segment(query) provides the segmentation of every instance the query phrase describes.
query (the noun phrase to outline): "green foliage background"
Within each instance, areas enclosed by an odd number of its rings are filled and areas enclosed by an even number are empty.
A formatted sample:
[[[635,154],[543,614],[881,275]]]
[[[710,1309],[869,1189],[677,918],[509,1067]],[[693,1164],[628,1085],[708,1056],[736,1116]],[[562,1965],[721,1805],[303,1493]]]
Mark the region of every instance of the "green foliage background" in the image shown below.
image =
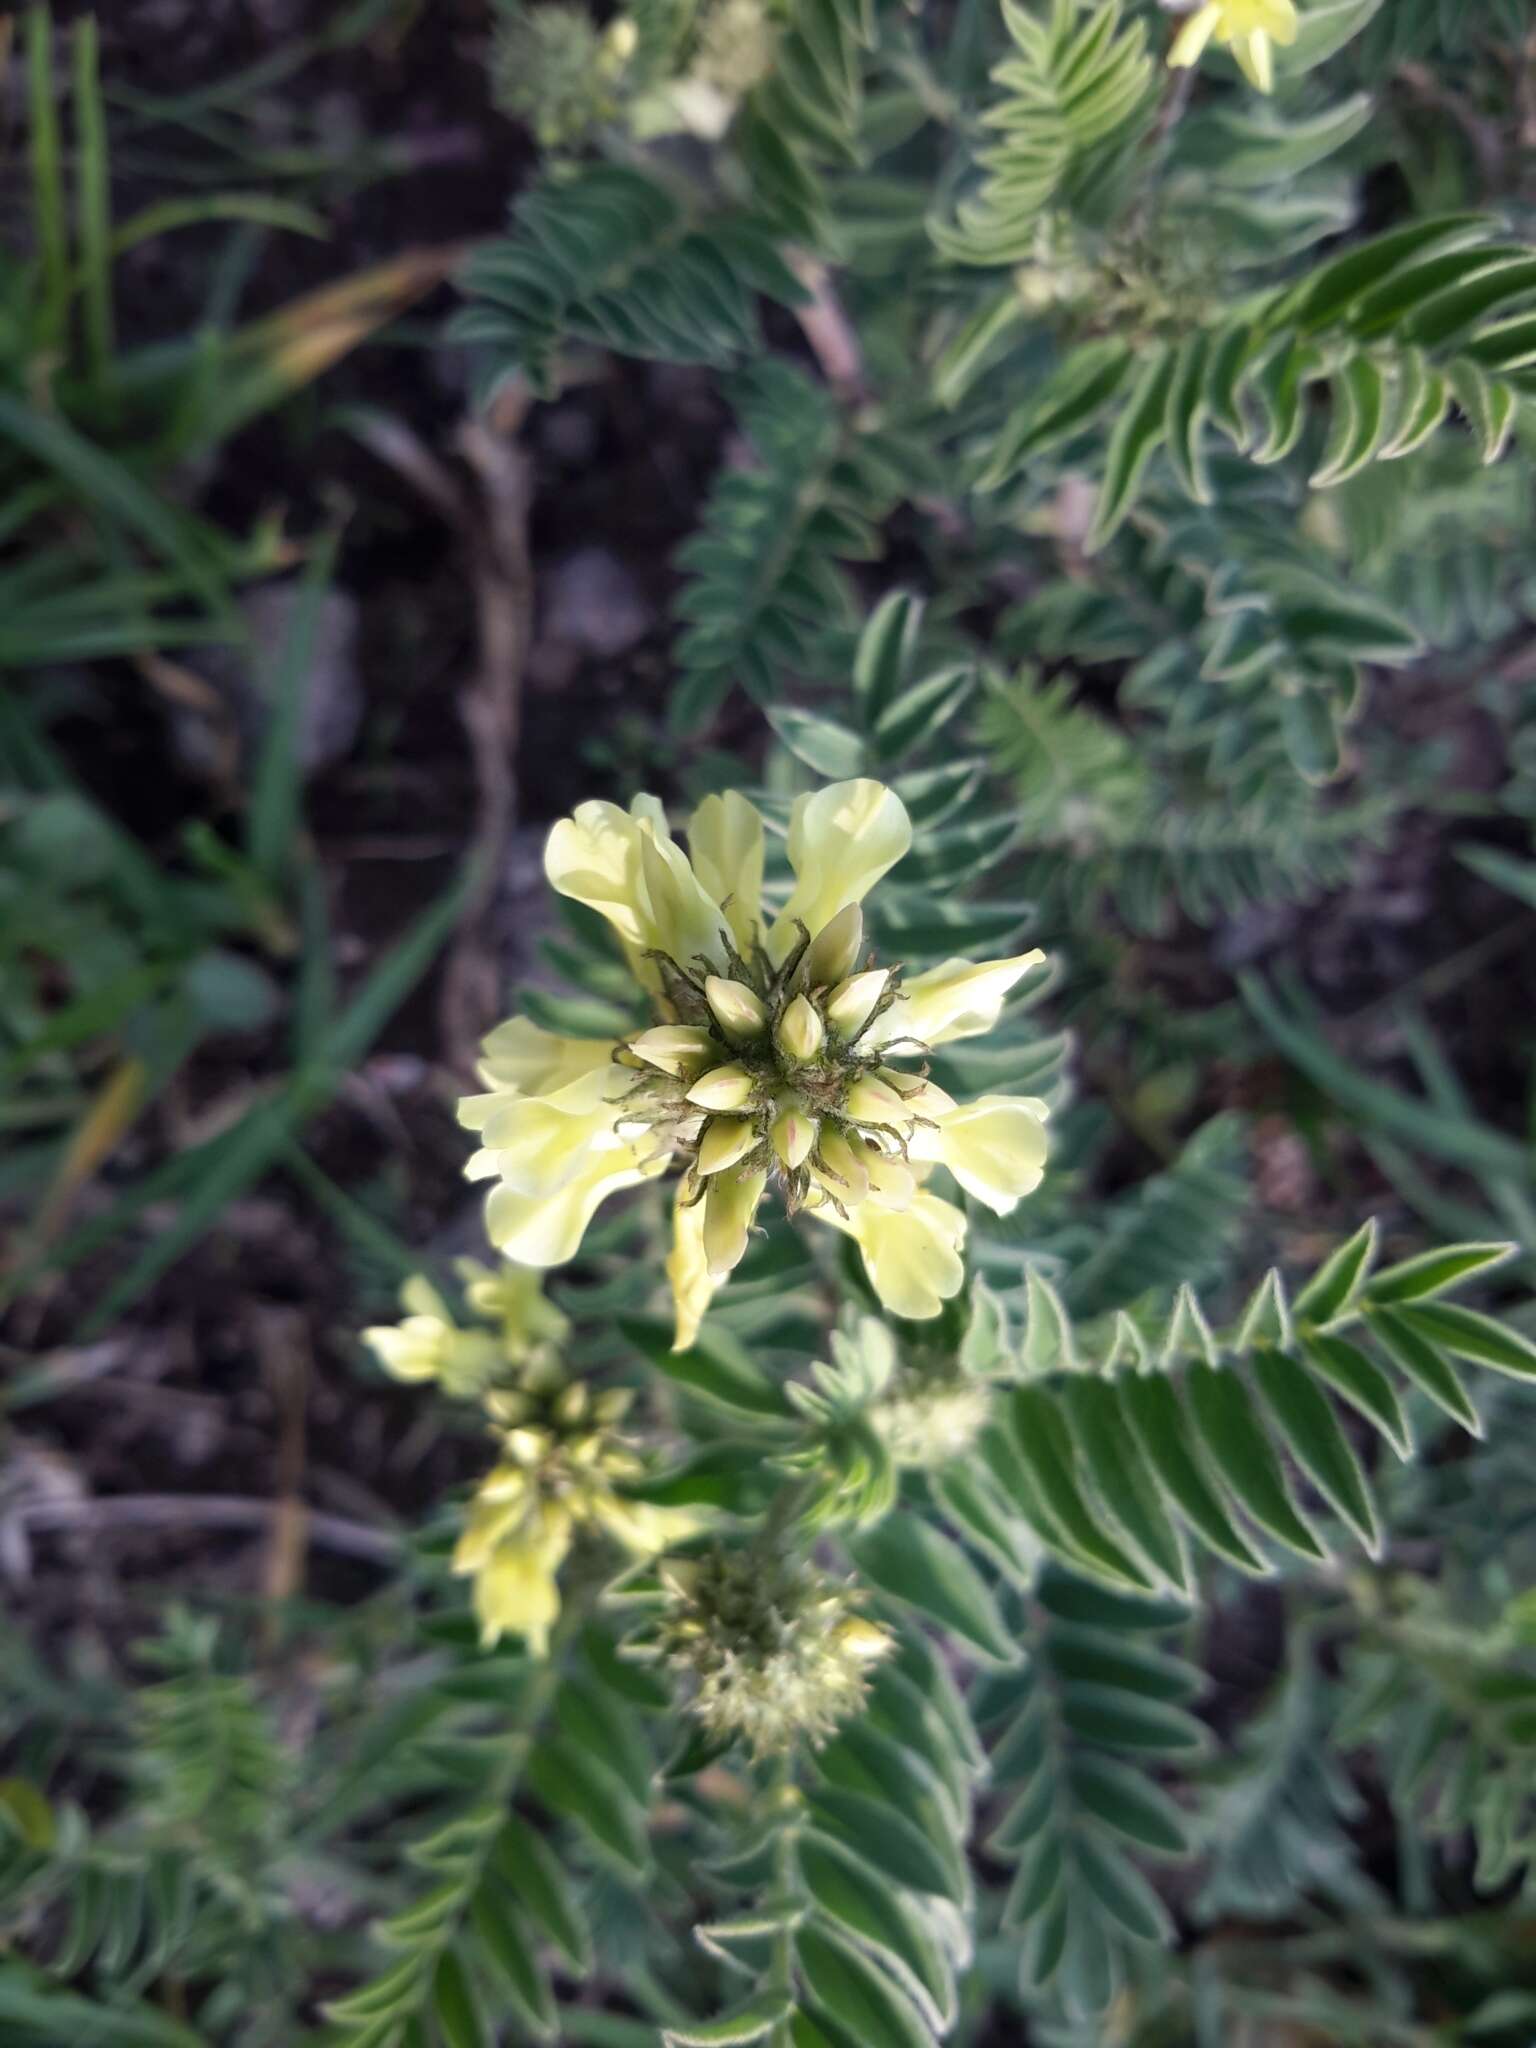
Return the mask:
[[[1265,924],[1352,888],[1426,816],[1530,936],[1532,445],[1536,392],[1536,16],[1523,0],[1312,0],[1263,100],[1215,45],[1194,76],[1164,69],[1171,18],[1151,1],[644,0],[614,25],[546,1],[487,23],[485,82],[542,146],[503,233],[456,252],[456,309],[425,344],[468,365],[477,404],[505,418],[580,390],[597,361],[687,366],[728,406],[741,458],[720,465],[675,562],[665,706],[628,780],[682,799],[747,785],[775,824],[820,780],[873,775],[898,790],[916,826],[913,853],[873,904],[885,953],[909,965],[1047,946],[998,1033],[946,1050],[941,1083],[1045,1096],[1055,1111],[1047,1184],[1007,1220],[972,1211],[968,1292],[936,1326],[896,1330],[897,1352],[986,1390],[991,1418],[972,1457],[894,1473],[869,1425],[872,1303],[860,1270],[773,1222],[685,1355],[660,1317],[661,1208],[640,1201],[603,1225],[552,1291],[573,1322],[572,1369],[639,1390],[653,1452],[641,1497],[716,1512],[731,1544],[753,1541],[786,1458],[831,1500],[820,1545],[899,1638],[858,1719],[780,1767],[707,1742],[658,1671],[624,1652],[662,1588],[583,1559],[549,1660],[479,1646],[449,1560],[458,1501],[376,1536],[377,1589],[356,1600],[177,1604],[140,1645],[87,1656],[6,1627],[0,1837],[0,2017],[7,2042],[133,2048],[465,2048],[488,2041],[873,2048],[962,2044],[1525,2043],[1535,2020],[1536,1630],[1531,1574],[1535,1217],[1530,1120],[1460,1074],[1422,987],[1389,991],[1394,1070],[1369,1072]],[[345,991],[295,755],[335,540],[227,530],[184,478],[430,289],[449,266],[400,259],[245,326],[221,302],[176,346],[118,347],[113,278],[126,248],[201,220],[312,234],[337,191],[236,189],[119,222],[96,31],[32,7],[7,49],[27,199],[0,276],[0,1084],[13,1424],[58,1391],[25,1335],[32,1303],[66,1301],[71,1342],[117,1330],[236,1200],[280,1177],[354,1261],[359,1324],[423,1254],[318,1163],[308,1137],[487,886],[474,864]],[[236,809],[154,858],[73,772],[62,668],[241,640],[240,592],[299,556],[299,588]],[[107,1172],[104,1199],[76,1218],[76,1198],[209,1045],[273,1031],[283,1053],[232,1124]],[[590,916],[568,911],[517,1002],[549,1029],[621,1032],[641,1021]],[[1273,1073],[1323,1217],[1276,1215],[1241,1092],[1212,1081],[1235,1066]],[[1475,703],[1498,774],[1473,800],[1398,700]],[[410,10],[350,8],[294,66]],[[1528,1095],[1530,1031],[1512,1004],[1501,1048]],[[198,132],[237,159],[239,86]],[[1452,989],[1483,965],[1479,939],[1423,976]],[[311,1658],[300,1714],[276,1680]]]

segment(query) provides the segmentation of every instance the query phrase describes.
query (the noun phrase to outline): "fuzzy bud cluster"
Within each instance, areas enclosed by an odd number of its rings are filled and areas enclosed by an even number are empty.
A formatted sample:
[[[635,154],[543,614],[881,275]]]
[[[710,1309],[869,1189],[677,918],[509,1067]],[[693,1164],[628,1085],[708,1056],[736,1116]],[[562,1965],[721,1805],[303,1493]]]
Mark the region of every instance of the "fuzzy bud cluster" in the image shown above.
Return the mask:
[[[723,1741],[742,1740],[757,1757],[783,1752],[801,1742],[820,1745],[863,1703],[870,1670],[893,1648],[890,1633],[858,1612],[858,1593],[805,1560],[750,1550],[668,1564],[663,1575],[671,1599],[654,1635],[653,1651],[689,1684],[692,1710],[712,1736]]]

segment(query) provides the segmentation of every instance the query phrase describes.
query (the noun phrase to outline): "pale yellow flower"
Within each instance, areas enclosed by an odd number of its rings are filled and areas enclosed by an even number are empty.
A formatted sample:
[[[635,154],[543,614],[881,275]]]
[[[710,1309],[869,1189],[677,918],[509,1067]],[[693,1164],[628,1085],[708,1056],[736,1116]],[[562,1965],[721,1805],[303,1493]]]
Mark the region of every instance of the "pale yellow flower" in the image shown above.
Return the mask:
[[[568,1380],[547,1354],[533,1361],[520,1386],[490,1395],[486,1405],[500,1442],[501,1458],[477,1489],[453,1556],[454,1572],[474,1578],[474,1605],[486,1646],[508,1633],[524,1636],[531,1654],[541,1657],[561,1607],[558,1574],[576,1538],[585,1531],[606,1536],[634,1555],[651,1555],[695,1532],[699,1524],[694,1514],[627,1499],[619,1489],[640,1474],[641,1464],[616,1428],[631,1397],[623,1389],[594,1393],[585,1383]]]
[[[533,1657],[545,1655],[550,1631],[560,1612],[558,1574],[571,1545],[574,1530],[569,1516],[553,1502],[533,1505],[522,1519],[509,1526],[498,1541],[472,1544],[462,1539],[455,1556],[454,1570],[474,1577],[473,1600],[484,1646],[490,1647],[505,1633],[523,1636]]]
[[[409,1278],[399,1294],[405,1314],[399,1324],[369,1327],[360,1334],[382,1367],[393,1377],[408,1382],[436,1381],[450,1395],[467,1396],[479,1393],[492,1381],[505,1362],[505,1349],[488,1330],[458,1328],[440,1294],[423,1275]]]
[[[1293,0],[1208,0],[1188,17],[1171,47],[1168,62],[1174,69],[1193,66],[1213,38],[1229,49],[1250,82],[1261,92],[1271,92],[1274,80],[1273,46],[1294,43],[1298,30],[1298,14]]]
[[[932,1318],[963,1284],[964,1214],[923,1185],[942,1166],[975,1198],[1004,1214],[1039,1182],[1045,1157],[1042,1102],[999,1095],[960,1105],[924,1077],[928,1048],[991,1030],[1011,989],[1042,958],[1038,951],[978,964],[955,958],[909,982],[865,957],[861,901],[911,846],[911,824],[900,798],[879,782],[858,778],[797,799],[787,830],[793,889],[776,915],[763,902],[764,824],[754,807],[736,791],[708,798],[693,816],[684,853],[654,799],[585,804],[551,831],[545,863],[552,885],[607,919],[651,1000],[658,1022],[620,1042],[567,1040],[516,1018],[487,1039],[482,1073],[488,1092],[460,1104],[461,1120],[482,1137],[467,1172],[496,1180],[486,1208],[491,1241],[526,1265],[554,1265],[573,1257],[594,1211],[608,1194],[682,1164],[670,1259],[679,1347],[692,1343],[713,1289],[744,1257],[761,1197],[775,1185],[791,1214],[802,1210],[853,1235],[882,1301],[903,1317]]]
[[[503,1346],[509,1356],[519,1359],[527,1357],[535,1345],[561,1342],[570,1331],[569,1319],[544,1296],[540,1272],[503,1260],[495,1270],[467,1257],[455,1260],[455,1270],[463,1287],[466,1303],[476,1314],[499,1326]]]

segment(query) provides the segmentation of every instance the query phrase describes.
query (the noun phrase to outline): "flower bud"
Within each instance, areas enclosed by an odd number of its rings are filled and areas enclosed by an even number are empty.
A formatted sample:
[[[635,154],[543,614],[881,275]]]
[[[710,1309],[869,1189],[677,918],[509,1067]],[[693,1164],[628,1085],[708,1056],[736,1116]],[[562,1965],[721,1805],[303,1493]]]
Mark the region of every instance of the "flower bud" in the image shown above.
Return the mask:
[[[766,1175],[759,1173],[740,1180],[723,1177],[712,1179],[705,1199],[704,1248],[711,1278],[725,1279],[745,1254],[752,1222],[766,1183]]]
[[[841,1622],[834,1633],[833,1641],[839,1650],[861,1663],[875,1662],[888,1655],[892,1647],[892,1637],[888,1630],[860,1616]]]
[[[876,969],[862,972],[843,981],[835,988],[826,1003],[827,1023],[836,1036],[845,1041],[855,1039],[868,1023],[890,980],[889,970]]]
[[[866,1150],[863,1146],[855,1147],[837,1131],[822,1130],[818,1148],[819,1158],[826,1170],[825,1184],[843,1206],[850,1206],[862,1201],[869,1191],[870,1182],[868,1169],[864,1162]]]
[[[818,1128],[817,1122],[798,1105],[793,1104],[784,1108],[774,1122],[771,1135],[774,1149],[785,1168],[792,1171],[801,1166],[815,1146]]]
[[[718,1053],[718,1048],[708,1031],[699,1026],[663,1025],[642,1032],[627,1041],[628,1050],[652,1067],[679,1078],[689,1078]]]
[[[710,1121],[703,1134],[697,1157],[697,1170],[702,1176],[716,1173],[736,1164],[755,1148],[759,1141],[757,1127],[747,1119],[717,1116]]]
[[[902,1095],[882,1080],[866,1073],[848,1089],[845,1105],[848,1116],[861,1123],[899,1126],[910,1119],[910,1112]]]
[[[841,981],[850,974],[857,962],[863,943],[863,921],[861,907],[857,903],[848,905],[827,922],[814,938],[806,954],[802,969],[803,982],[809,987],[825,987]]]
[[[825,1026],[819,1013],[803,994],[794,998],[781,1015],[776,1032],[776,1041],[781,1052],[791,1061],[802,1064],[813,1060],[820,1051],[825,1039]]]
[[[622,66],[635,54],[639,40],[639,32],[635,20],[627,15],[621,15],[610,23],[602,39],[603,54],[617,66]]]
[[[563,1389],[553,1404],[553,1411],[556,1419],[564,1425],[584,1420],[591,1398],[590,1390],[584,1382],[574,1381]]]
[[[766,1008],[755,992],[740,982],[713,975],[706,977],[705,992],[710,1010],[726,1037],[734,1043],[745,1044],[759,1040],[767,1034],[769,1020]]]
[[[717,1067],[704,1075],[688,1092],[687,1099],[707,1110],[728,1113],[744,1108],[751,1099],[755,1088],[754,1077],[739,1065],[733,1063]]]

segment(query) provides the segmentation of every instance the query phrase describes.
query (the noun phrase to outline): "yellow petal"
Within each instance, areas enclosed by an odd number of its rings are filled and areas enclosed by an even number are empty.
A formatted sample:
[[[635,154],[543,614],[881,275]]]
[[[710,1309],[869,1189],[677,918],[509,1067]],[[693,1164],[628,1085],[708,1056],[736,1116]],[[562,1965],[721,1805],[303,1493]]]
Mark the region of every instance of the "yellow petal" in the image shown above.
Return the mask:
[[[954,958],[904,983],[898,1000],[876,1021],[869,1034],[870,1043],[891,1044],[909,1038],[930,1047],[983,1033],[996,1027],[1007,994],[1025,973],[1042,962],[1045,957],[1039,948],[1012,958],[976,963]]]
[[[628,945],[638,949],[656,944],[641,874],[640,827],[636,819],[612,803],[591,800],[578,806],[572,817],[560,820],[551,831],[545,849],[545,872],[553,889],[586,905],[605,917]]]
[[[758,1173],[741,1179],[717,1178],[712,1180],[704,1202],[703,1245],[711,1278],[716,1281],[723,1279],[738,1265],[747,1250],[752,1222],[766,1185],[766,1174]]]
[[[911,846],[911,823],[902,801],[883,784],[866,778],[834,784],[797,800],[792,811],[788,836],[789,859],[797,879],[789,900],[770,933],[769,952],[774,959],[783,960],[795,944],[797,918],[814,937],[847,906],[859,903]]]
[[[587,1227],[600,1204],[612,1194],[665,1171],[666,1159],[660,1158],[641,1164],[628,1149],[598,1155],[585,1169],[553,1195],[530,1195],[503,1184],[491,1191],[486,1204],[486,1229],[491,1242],[507,1256],[526,1266],[542,1268],[563,1264],[575,1256]]]
[[[485,1123],[484,1151],[494,1159],[497,1177],[523,1194],[551,1196],[588,1170],[595,1159],[618,1151],[630,1163],[630,1149],[614,1130],[614,1106],[602,1102],[595,1108],[569,1110],[547,1099],[510,1096]]]
[[[1214,3],[1200,7],[1185,23],[1169,51],[1168,62],[1169,68],[1188,68],[1197,62],[1222,20],[1221,8]]]
[[[906,1209],[913,1201],[917,1188],[916,1178],[910,1165],[898,1154],[885,1152],[873,1145],[865,1149],[865,1163],[870,1199],[892,1209]]]
[[[910,1320],[928,1320],[940,1314],[944,1302],[958,1293],[964,1281],[964,1264],[960,1252],[967,1231],[964,1215],[951,1204],[920,1190],[906,1209],[894,1210],[870,1200],[856,1207],[844,1223],[827,1208],[815,1212],[853,1237],[860,1247],[871,1282],[881,1301],[892,1313]]]
[[[399,1297],[403,1308],[410,1316],[431,1318],[442,1324],[451,1325],[452,1320],[443,1297],[424,1274],[413,1274],[402,1284]]]
[[[612,1493],[594,1499],[592,1505],[594,1517],[606,1531],[627,1548],[641,1555],[652,1555],[695,1534],[702,1525],[699,1514],[687,1509],[658,1507],[648,1503],[631,1501]]]
[[[1043,1121],[1046,1106],[1033,1099],[987,1096],[957,1108],[942,1119],[938,1135],[938,1156],[968,1193],[1002,1216],[1011,1212],[1020,1199],[1036,1188],[1042,1180],[1048,1147]]]
[[[755,807],[735,790],[707,797],[694,813],[688,827],[689,855],[702,887],[715,903],[724,907],[738,951],[748,955],[760,932],[764,844],[763,820]]]
[[[446,1324],[434,1317],[409,1317],[397,1326],[376,1326],[362,1330],[361,1338],[387,1373],[402,1381],[429,1381],[437,1376],[449,1335]]]
[[[727,963],[720,936],[727,926],[724,914],[703,889],[684,853],[670,840],[642,821],[640,845],[641,868],[652,935],[649,943],[683,966],[693,968],[700,957],[721,968]]]
[[[489,1089],[543,1095],[555,1093],[586,1073],[612,1063],[613,1041],[572,1038],[544,1030],[526,1017],[517,1016],[496,1027],[482,1042],[481,1075]]]
[[[568,1531],[561,1540],[514,1538],[497,1548],[475,1575],[474,1603],[484,1645],[494,1644],[504,1632],[525,1637],[530,1654],[540,1658],[546,1653],[549,1633],[561,1610],[557,1571],[569,1543]]]
[[[898,1070],[887,1067],[878,1070],[877,1078],[893,1091],[901,1102],[908,1120],[919,1119],[932,1120],[944,1117],[956,1108],[955,1100],[935,1083],[925,1077],[906,1074]]]
[[[702,1202],[687,1204],[681,1199],[681,1183],[674,1207],[673,1247],[666,1261],[666,1271],[672,1289],[676,1321],[673,1350],[682,1352],[692,1347],[714,1291],[704,1246],[704,1210]]]
[[[1273,47],[1270,37],[1261,29],[1248,34],[1236,37],[1232,43],[1232,52],[1245,76],[1258,91],[1269,94],[1273,87]]]

